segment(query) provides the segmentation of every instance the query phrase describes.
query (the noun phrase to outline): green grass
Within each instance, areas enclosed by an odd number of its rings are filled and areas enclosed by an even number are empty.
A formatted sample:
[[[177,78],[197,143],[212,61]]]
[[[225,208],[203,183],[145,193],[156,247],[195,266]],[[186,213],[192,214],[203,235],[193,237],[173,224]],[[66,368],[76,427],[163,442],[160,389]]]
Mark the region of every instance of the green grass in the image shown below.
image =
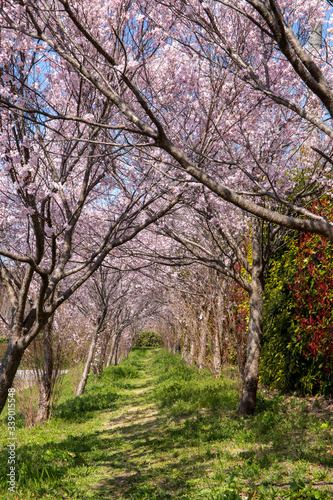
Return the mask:
[[[225,376],[215,380],[205,371],[198,373],[194,367],[187,367],[178,357],[157,349],[134,351],[120,366],[107,369],[101,379],[89,378],[86,394],[74,399],[70,373],[65,377],[63,396],[56,410],[54,419],[33,429],[17,428],[17,493],[8,497],[21,500],[44,499],[83,499],[153,500],[182,499],[186,500],[301,499],[313,500],[333,498],[332,420],[328,411],[314,411],[307,400],[263,391],[258,394],[258,412],[254,418],[240,418],[236,412],[238,397],[239,381],[234,377]],[[3,449],[0,455],[0,498],[7,498],[7,450]],[[2,447],[7,445],[6,422],[3,416],[0,426]]]

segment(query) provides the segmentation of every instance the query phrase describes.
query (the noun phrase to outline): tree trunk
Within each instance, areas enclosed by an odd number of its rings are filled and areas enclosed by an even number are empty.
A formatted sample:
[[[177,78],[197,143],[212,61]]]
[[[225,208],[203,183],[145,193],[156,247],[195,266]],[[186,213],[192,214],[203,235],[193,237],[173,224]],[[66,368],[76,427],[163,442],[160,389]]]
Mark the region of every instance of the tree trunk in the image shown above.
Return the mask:
[[[116,340],[115,338],[115,343],[114,350],[111,363],[113,366],[117,366],[118,364],[118,352],[119,348],[120,336],[117,335]]]
[[[98,377],[100,377],[103,371],[105,364],[106,353],[107,347],[107,338],[104,338],[101,346],[99,358],[95,366],[95,373],[96,371]]]
[[[106,363],[106,367],[107,367],[111,366],[114,353],[115,344],[116,336],[112,334],[111,341],[110,349]]]
[[[252,246],[252,255],[253,261],[251,273],[251,290],[249,296],[249,318],[247,348],[247,356],[243,375],[242,388],[238,410],[238,413],[242,415],[253,415],[255,411],[257,390],[259,374],[259,363],[261,347],[263,320],[264,277],[264,269],[261,239],[260,222],[256,220],[253,227]]]
[[[221,372],[221,365],[222,367],[221,358],[221,348],[220,344],[219,331],[217,327],[216,329],[213,342],[213,365],[214,377],[217,378]]]
[[[15,326],[9,339],[8,346],[5,354],[0,366],[0,413],[1,413],[6,403],[8,395],[8,389],[12,387],[15,376],[25,351],[47,322],[47,318],[45,314],[43,320],[34,326],[33,325],[35,318],[35,312],[30,311],[24,323],[24,327],[18,326],[20,327]],[[25,335],[21,334],[25,331]]]
[[[173,346],[173,354],[180,354],[181,350],[180,342],[178,341],[176,341]]]
[[[98,326],[93,335],[88,354],[83,373],[78,387],[76,393],[77,396],[83,394],[85,389],[93,358],[97,341],[99,330]]]
[[[191,365],[193,365],[194,361],[195,351],[195,342],[193,338],[191,338],[190,341],[190,350],[188,358],[188,363]]]
[[[119,364],[123,361],[125,357],[123,348],[119,349],[118,348],[117,357],[117,364]]]
[[[41,379],[39,379],[39,399],[36,419],[36,423],[48,420],[50,413],[50,407],[53,393],[54,383],[54,372],[53,374],[54,366],[54,362],[52,340],[52,319],[50,319],[48,324],[44,327],[43,336],[43,362]]]
[[[6,403],[8,391],[12,386],[17,370],[20,364],[22,358],[25,351],[25,347],[23,343],[21,338],[12,336],[9,340],[8,346],[4,357],[0,367],[0,413],[1,413]]]
[[[205,358],[206,354],[207,338],[207,329],[206,325],[202,325],[202,327],[199,340],[199,347],[198,358],[197,363],[198,369],[202,369],[204,366]]]
[[[187,357],[188,343],[188,334],[186,330],[185,337],[182,352],[181,359],[185,359],[186,361]]]

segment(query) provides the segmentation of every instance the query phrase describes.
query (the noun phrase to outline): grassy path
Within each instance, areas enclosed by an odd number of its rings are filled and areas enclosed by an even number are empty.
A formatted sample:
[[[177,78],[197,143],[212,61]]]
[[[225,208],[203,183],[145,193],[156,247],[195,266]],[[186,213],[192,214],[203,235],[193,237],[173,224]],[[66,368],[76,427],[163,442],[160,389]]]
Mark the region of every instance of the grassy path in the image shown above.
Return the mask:
[[[205,477],[205,457],[200,455],[200,449],[195,445],[186,447],[178,442],[175,436],[181,437],[181,429],[185,419],[180,417],[175,420],[160,412],[156,401],[152,398],[152,394],[157,385],[157,374],[153,368],[153,362],[157,353],[148,351],[140,364],[140,378],[131,380],[130,387],[123,392],[119,409],[111,415],[107,413],[103,428],[103,436],[108,442],[108,453],[105,463],[105,479],[94,486],[95,494],[105,498],[124,500],[135,499],[162,499],[183,498],[190,499],[197,497],[198,483],[202,483]],[[209,478],[206,485],[209,486]]]
[[[108,414],[104,426],[105,435],[110,441],[110,447],[113,452],[109,454],[105,480],[97,486],[102,496],[108,498],[122,499],[137,498],[151,498],[156,495],[157,484],[154,484],[154,468],[161,466],[154,451],[158,435],[162,433],[167,419],[160,416],[155,402],[151,401],[151,396],[154,386],[155,378],[148,374],[154,354],[148,352],[140,371],[140,378],[131,382],[131,387],[124,391],[120,408],[112,418]]]
[[[255,499],[270,500],[291,499],[325,500],[333,497],[332,414],[327,410],[313,409],[314,403],[293,397],[288,398],[263,392],[259,394],[257,416],[251,419],[244,419],[237,416],[238,383],[236,379],[224,377],[216,381],[206,372],[198,374],[195,368],[185,366],[177,357],[158,351],[141,350],[131,353],[130,357],[118,367],[107,369],[101,380],[90,379],[86,393],[81,398],[73,398],[68,387],[53,419],[49,423],[30,429],[17,427],[17,492],[13,495],[7,495],[6,480],[8,452],[5,448],[0,457],[0,498],[13,498],[21,500],[57,499],[167,500],[171,499],[194,500],[232,500]],[[6,447],[6,424],[2,421],[0,442]]]

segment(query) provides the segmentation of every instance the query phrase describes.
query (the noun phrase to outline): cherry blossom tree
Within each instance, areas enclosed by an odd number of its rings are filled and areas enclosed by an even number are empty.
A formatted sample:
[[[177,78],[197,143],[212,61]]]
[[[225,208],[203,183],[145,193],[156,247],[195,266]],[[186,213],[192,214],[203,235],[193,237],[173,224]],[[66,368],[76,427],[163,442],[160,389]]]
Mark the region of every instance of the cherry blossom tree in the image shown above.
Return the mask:
[[[57,309],[94,274],[109,253],[129,241],[173,207],[180,197],[168,193],[173,186],[160,182],[160,176],[143,167],[145,160],[141,156],[139,164],[128,164],[126,146],[114,148],[110,136],[106,137],[103,129],[90,124],[90,118],[83,123],[59,121],[51,126],[37,117],[32,120],[25,114],[8,108],[1,116],[1,194],[0,207],[2,214],[0,252],[0,276],[11,305],[10,331],[8,348],[0,368],[0,408],[5,404],[7,393],[26,348],[51,319]],[[49,104],[60,103],[64,110],[86,115],[87,109],[97,109],[101,119],[106,119],[110,112],[107,106],[98,107],[98,101],[85,86],[82,78],[77,79],[68,72],[58,85],[50,64],[48,77],[41,85],[43,92],[36,92],[36,98]],[[12,79],[7,85],[17,100],[25,99],[27,81],[32,73],[39,74],[36,52],[28,52],[26,58],[22,47],[18,64],[13,64],[13,55],[7,67]]]

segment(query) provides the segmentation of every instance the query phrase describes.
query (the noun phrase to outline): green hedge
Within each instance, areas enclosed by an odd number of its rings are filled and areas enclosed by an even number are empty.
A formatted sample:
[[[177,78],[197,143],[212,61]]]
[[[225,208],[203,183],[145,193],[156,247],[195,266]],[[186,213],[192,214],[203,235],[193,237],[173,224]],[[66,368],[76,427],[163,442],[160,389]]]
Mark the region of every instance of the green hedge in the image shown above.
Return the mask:
[[[313,340],[314,334],[308,327],[305,331],[301,325],[302,319],[311,308],[306,306],[307,300],[318,300],[317,296],[316,283],[311,282],[312,278],[307,266],[300,265],[303,261],[307,263],[308,255],[300,243],[302,237],[298,237],[285,246],[285,248],[274,256],[271,261],[267,278],[265,292],[264,317],[264,331],[260,371],[260,379],[262,383],[285,392],[291,392],[295,391],[302,394],[320,394],[327,395],[333,393],[333,378],[323,370],[323,360],[321,355],[314,356],[310,353],[309,345]],[[309,290],[303,291],[302,300],[306,305],[301,312],[299,305],[300,299],[295,292],[295,285],[301,276]],[[311,239],[311,246],[314,246],[320,237],[313,235]],[[320,264],[317,257],[317,262],[313,261],[320,271]],[[333,303],[327,305],[333,311]]]
[[[160,347],[162,344],[160,335],[158,333],[148,330],[146,331],[140,332],[137,336],[133,347],[136,348],[149,348]]]

